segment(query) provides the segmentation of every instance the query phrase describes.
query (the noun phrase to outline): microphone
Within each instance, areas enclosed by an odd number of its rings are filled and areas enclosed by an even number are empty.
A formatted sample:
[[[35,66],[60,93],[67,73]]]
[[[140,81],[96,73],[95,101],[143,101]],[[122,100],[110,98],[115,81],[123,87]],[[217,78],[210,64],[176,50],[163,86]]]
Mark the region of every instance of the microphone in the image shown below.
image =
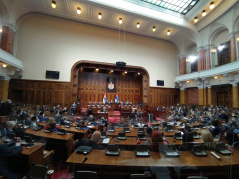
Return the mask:
[[[83,165],[84,163],[84,162],[89,158],[85,157],[82,163]]]

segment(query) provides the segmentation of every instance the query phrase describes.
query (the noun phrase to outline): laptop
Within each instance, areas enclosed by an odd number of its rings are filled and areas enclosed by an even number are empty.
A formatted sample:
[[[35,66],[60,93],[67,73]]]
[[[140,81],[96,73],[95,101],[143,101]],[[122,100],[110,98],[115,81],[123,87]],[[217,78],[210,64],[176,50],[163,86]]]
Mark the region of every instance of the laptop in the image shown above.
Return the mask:
[[[110,126],[108,130],[108,132],[115,132],[114,126]]]
[[[65,135],[66,133],[65,129],[59,129],[58,132],[59,135]]]
[[[142,140],[146,140],[146,135],[143,133],[139,133],[138,135],[138,139]]]
[[[24,139],[25,140],[21,142],[21,145],[26,146],[30,145],[32,143],[32,139],[31,136],[25,136]]]
[[[7,143],[11,142],[15,140],[16,134],[14,133],[10,133],[6,136],[9,138],[3,140],[3,142]]]
[[[150,155],[149,148],[148,150],[147,145],[136,145],[135,155],[137,156],[144,157],[149,157]]]
[[[115,145],[108,145],[108,146],[105,151],[106,156],[107,155],[118,156],[120,155],[120,149]]]
[[[167,125],[167,130],[165,131],[170,132],[174,132],[173,127],[171,125]]]
[[[178,140],[182,140],[182,136],[181,132],[176,132],[174,138]]]
[[[107,137],[106,132],[102,131],[101,132],[101,139],[105,139]]]
[[[168,157],[179,157],[180,156],[179,152],[175,149],[172,148],[172,145],[166,145],[164,150],[164,154]]]
[[[47,127],[45,131],[43,132],[48,133],[52,132],[52,128],[51,127]]]
[[[139,128],[138,133],[145,133],[144,128]]]
[[[76,150],[77,153],[87,154],[91,152],[92,148],[93,147],[87,146],[79,146]]]
[[[193,138],[196,139],[200,139],[202,137],[199,135],[198,134],[195,130],[193,133],[192,131]]]
[[[129,127],[124,127],[124,132],[126,133],[130,133],[130,131]]]
[[[225,143],[221,142],[220,143],[216,143],[216,151],[223,155],[230,155],[231,153],[231,151],[227,149],[227,146],[226,148]]]
[[[207,154],[204,149],[204,146],[202,145],[194,145],[191,152],[196,156],[207,156]]]
[[[127,137],[126,137],[124,132],[120,132],[119,131],[118,136],[117,138],[120,140],[126,140]]]
[[[135,129],[139,128],[139,127],[136,123],[134,126]]]

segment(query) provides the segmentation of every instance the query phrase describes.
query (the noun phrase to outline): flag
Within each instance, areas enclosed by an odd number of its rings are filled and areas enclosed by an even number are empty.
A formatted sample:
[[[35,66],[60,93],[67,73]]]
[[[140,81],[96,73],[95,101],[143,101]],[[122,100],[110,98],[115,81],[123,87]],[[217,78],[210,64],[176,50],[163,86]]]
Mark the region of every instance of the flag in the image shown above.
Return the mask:
[[[107,102],[106,93],[107,92],[104,93],[103,102],[105,104]]]
[[[118,103],[119,102],[118,93],[117,91],[115,99],[115,103]]]

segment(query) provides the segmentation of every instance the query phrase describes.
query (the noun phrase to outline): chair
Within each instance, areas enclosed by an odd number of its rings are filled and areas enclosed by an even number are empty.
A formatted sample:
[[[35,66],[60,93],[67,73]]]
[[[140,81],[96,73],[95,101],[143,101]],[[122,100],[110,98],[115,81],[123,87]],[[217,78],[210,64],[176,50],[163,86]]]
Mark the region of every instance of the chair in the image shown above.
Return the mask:
[[[74,176],[74,179],[87,179],[85,178],[90,179],[97,179],[97,173],[93,171],[77,171]]]
[[[49,166],[52,160],[53,154],[56,152],[54,150],[48,151],[49,150],[44,150],[43,153],[43,160],[42,164],[45,166]]]
[[[34,165],[36,166],[32,166],[29,170],[28,175],[27,173],[27,178],[29,179],[33,178],[44,179],[47,173],[48,167],[40,165]]]
[[[150,175],[140,174],[131,174],[130,177],[130,179],[152,179],[154,178]]]

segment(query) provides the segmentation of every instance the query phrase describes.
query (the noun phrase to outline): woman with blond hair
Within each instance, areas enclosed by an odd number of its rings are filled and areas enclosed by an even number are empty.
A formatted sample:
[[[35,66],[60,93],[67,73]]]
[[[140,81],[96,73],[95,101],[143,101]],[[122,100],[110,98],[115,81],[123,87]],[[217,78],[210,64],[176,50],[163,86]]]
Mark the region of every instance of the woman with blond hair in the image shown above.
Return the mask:
[[[207,130],[202,130],[201,133],[201,137],[204,143],[205,143],[206,149],[212,150],[210,149],[215,149],[215,145],[213,136],[211,132]]]

